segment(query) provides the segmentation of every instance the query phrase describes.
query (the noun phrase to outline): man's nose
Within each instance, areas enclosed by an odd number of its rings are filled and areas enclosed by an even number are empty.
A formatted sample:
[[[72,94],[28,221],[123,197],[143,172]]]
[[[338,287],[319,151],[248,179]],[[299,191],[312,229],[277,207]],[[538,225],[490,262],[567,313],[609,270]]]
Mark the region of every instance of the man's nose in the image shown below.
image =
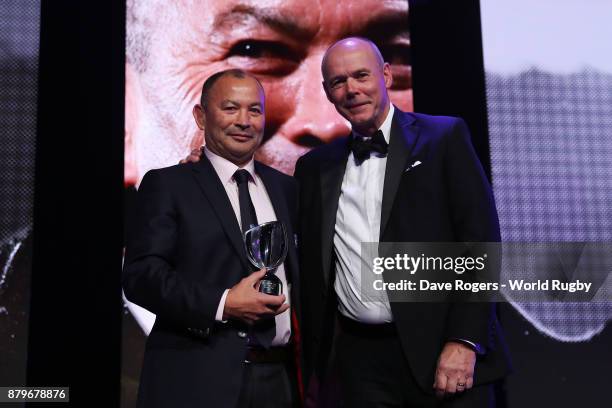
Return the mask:
[[[334,107],[328,100],[321,84],[320,63],[320,58],[312,58],[311,61],[305,61],[306,67],[302,70],[299,90],[295,96],[295,108],[293,114],[285,123],[282,130],[282,134],[294,143],[304,146],[311,147],[330,142],[336,138],[348,135],[350,131],[350,126],[347,121],[338,114]]]
[[[346,82],[345,88],[346,92],[346,97],[347,99],[351,99],[353,98],[359,93],[355,79],[349,77]]]
[[[235,125],[242,130],[244,130],[250,126],[248,112],[242,109],[238,111],[238,116],[236,117],[236,121]]]

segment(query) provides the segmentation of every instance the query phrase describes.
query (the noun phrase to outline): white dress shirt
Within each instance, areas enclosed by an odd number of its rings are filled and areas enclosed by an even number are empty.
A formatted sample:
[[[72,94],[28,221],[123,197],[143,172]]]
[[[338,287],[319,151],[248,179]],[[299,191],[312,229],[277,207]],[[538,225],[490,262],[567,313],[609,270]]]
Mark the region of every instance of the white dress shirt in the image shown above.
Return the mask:
[[[361,276],[362,266],[372,273],[372,258],[378,254],[361,254],[361,242],[379,242],[383,190],[387,158],[374,153],[360,165],[356,164],[352,151],[348,159],[342,183],[335,225],[335,232],[333,240],[336,258],[335,269],[336,275],[334,287],[338,298],[338,309],[343,315],[357,321],[370,324],[387,323],[393,320],[386,291],[379,291],[374,295],[367,291],[369,296],[365,297],[361,287]],[[394,106],[390,104],[390,109],[380,129],[383,133],[385,140],[389,143]]]
[[[240,168],[232,162],[213,153],[209,149],[205,148],[204,153],[211,163],[222,183],[235,213],[238,224],[241,225],[241,219],[239,199],[238,186],[236,182],[233,178],[234,173]],[[268,222],[277,220],[275,212],[268,194],[263,182],[260,177],[256,174],[253,159],[242,168],[246,170],[250,173],[251,177],[248,184],[249,192],[256,214],[258,223]],[[290,308],[284,312],[275,316],[276,330],[276,334],[272,342],[272,346],[279,346],[286,345],[289,341],[291,334]],[[286,303],[290,304],[290,288],[287,283],[284,264],[278,267],[275,273],[280,279],[282,283],[286,297]],[[226,289],[223,294],[220,300],[216,315],[216,320],[222,322],[225,303],[229,289]]]

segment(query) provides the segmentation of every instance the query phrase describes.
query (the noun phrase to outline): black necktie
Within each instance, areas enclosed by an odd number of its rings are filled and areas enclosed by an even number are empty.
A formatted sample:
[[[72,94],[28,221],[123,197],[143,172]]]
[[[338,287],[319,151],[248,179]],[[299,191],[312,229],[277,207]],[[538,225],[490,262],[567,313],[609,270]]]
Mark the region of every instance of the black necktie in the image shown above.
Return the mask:
[[[233,177],[238,186],[240,211],[241,217],[241,224],[243,233],[252,227],[258,225],[255,209],[251,199],[248,187],[250,176],[249,172],[243,169],[239,169],[234,173]],[[252,346],[261,346],[265,348],[269,348],[276,333],[275,318],[269,318],[261,321],[253,326],[249,340]]]
[[[257,219],[255,210],[249,193],[248,184],[250,177],[248,170],[240,169],[234,173],[233,177],[238,186],[241,221],[241,225],[243,233],[252,227],[257,225]]]
[[[353,137],[351,144],[351,150],[353,153],[357,163],[359,165],[365,160],[369,158],[372,152],[376,152],[382,155],[386,155],[388,150],[388,145],[381,130],[378,130],[374,135],[374,136],[365,141],[362,137]]]

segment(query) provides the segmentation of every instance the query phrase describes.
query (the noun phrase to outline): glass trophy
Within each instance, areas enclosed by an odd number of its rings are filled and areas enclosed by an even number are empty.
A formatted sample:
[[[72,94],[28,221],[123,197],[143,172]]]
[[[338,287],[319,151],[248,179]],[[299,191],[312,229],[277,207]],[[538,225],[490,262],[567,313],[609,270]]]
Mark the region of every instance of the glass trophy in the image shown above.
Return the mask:
[[[250,261],[253,265],[259,269],[266,268],[266,273],[260,282],[259,291],[266,294],[275,295],[280,295],[283,291],[281,280],[274,273],[277,267],[283,263],[287,254],[288,246],[287,236],[285,228],[282,222],[278,221],[272,221],[255,226],[247,230],[244,234],[244,240],[247,254]]]

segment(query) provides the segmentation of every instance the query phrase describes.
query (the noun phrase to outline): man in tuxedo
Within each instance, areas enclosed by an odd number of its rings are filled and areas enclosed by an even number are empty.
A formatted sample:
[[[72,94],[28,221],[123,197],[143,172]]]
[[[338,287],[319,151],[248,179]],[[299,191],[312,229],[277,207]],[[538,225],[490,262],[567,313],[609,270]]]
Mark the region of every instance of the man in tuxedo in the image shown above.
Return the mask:
[[[138,192],[136,219],[128,237],[123,278],[125,294],[129,300],[155,313],[157,317],[147,342],[138,399],[138,407],[293,407],[298,401],[294,355],[292,347],[292,322],[298,321],[299,310],[297,306],[298,272],[293,230],[297,205],[297,185],[292,178],[253,160],[253,154],[262,141],[265,120],[264,91],[258,80],[241,70],[226,70],[213,75],[204,82],[200,103],[192,109],[196,122],[206,135],[206,148],[200,161],[149,171],[143,179]],[[266,271],[253,271],[246,254],[242,234],[253,225],[276,220],[282,221],[290,238],[286,261],[275,271],[285,287],[284,294],[277,296],[260,293],[256,286]]]
[[[352,132],[346,137],[315,149],[298,160],[295,175],[300,184],[300,266],[305,273],[301,274],[302,328],[306,381],[313,372],[323,385],[330,368],[336,370],[344,403],[351,407],[412,407],[449,406],[489,407],[493,397],[491,382],[507,374],[508,366],[493,305],[478,303],[412,303],[389,302],[386,292],[377,302],[362,301],[360,282],[361,264],[366,261],[361,252],[361,242],[494,242],[500,240],[498,221],[491,188],[471,144],[466,124],[460,119],[402,112],[390,103],[388,92],[393,80],[390,67],[372,42],[358,37],[338,41],[328,49],[322,61],[323,86],[328,99],[352,126]]]

